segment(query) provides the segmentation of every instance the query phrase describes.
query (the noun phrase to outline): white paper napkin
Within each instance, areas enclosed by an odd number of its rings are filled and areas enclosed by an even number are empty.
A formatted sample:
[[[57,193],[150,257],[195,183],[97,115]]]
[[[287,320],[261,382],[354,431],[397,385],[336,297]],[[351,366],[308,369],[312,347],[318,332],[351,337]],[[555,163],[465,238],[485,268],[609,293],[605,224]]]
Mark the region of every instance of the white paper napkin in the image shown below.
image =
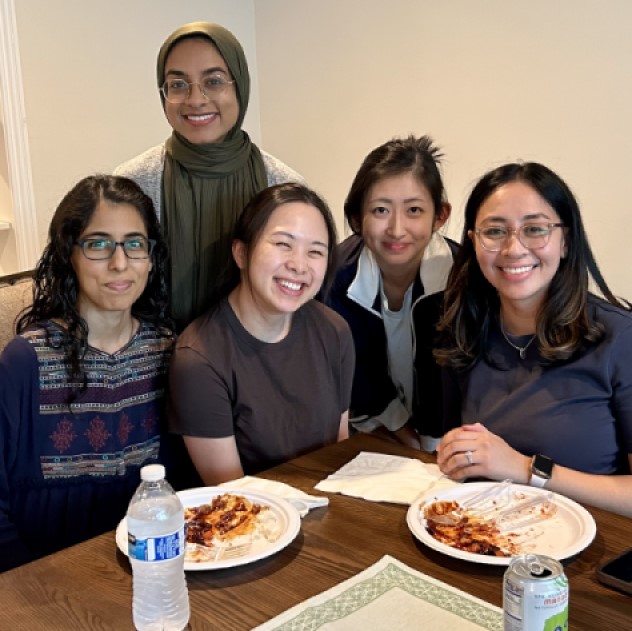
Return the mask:
[[[231,487],[243,487],[270,493],[285,499],[297,508],[303,518],[311,509],[328,505],[329,501],[328,497],[310,495],[296,488],[281,482],[249,476],[245,476],[241,478],[220,484],[220,486]]]
[[[318,491],[335,492],[374,501],[382,501],[405,504],[411,504],[419,494],[432,487],[437,488],[454,486],[458,484],[444,477],[435,464],[425,464],[415,459],[370,452],[360,452],[355,458],[315,486]]]

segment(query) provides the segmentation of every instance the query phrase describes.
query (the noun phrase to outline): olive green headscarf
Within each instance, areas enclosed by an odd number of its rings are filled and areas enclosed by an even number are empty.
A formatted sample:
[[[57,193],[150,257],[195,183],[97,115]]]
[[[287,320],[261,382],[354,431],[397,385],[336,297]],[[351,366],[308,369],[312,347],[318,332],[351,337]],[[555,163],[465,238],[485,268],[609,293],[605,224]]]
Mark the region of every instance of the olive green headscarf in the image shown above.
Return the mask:
[[[224,59],[235,83],[240,112],[238,120],[222,142],[207,144],[193,144],[174,131],[166,143],[166,155],[163,176],[161,221],[170,250],[171,260],[171,290],[172,314],[179,330],[206,310],[219,275],[231,255],[231,238],[236,220],[246,204],[259,191],[267,186],[267,178],[261,153],[241,128],[248,104],[250,88],[250,78],[246,59],[242,47],[232,33],[219,25],[206,22],[194,22],[182,26],[169,36],[160,49],[157,64],[157,79],[159,87],[163,84],[166,59],[173,46],[184,38],[199,37],[205,38],[215,45]]]

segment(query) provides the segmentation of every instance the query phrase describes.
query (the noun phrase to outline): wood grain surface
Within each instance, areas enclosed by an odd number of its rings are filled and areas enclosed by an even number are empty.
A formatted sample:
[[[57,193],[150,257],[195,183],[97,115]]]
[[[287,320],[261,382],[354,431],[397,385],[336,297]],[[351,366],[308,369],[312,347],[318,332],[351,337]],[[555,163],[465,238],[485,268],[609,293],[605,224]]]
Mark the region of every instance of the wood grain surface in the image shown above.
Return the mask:
[[[286,549],[267,559],[236,568],[187,574],[192,614],[189,629],[235,631],[251,629],[292,606],[345,580],[389,554],[418,570],[501,607],[503,567],[476,564],[448,557],[419,543],[407,529],[405,506],[371,502],[339,495],[330,495],[329,507],[312,510],[304,519],[297,539]],[[131,618],[131,570],[126,557],[116,549],[114,533],[107,533],[92,540],[0,575],[0,630],[77,630],[122,631],[134,629]],[[632,598],[601,585],[595,578],[595,567],[632,546],[632,520],[612,513],[587,507],[596,519],[597,533],[595,541],[577,557],[564,564],[570,583],[570,628],[574,631],[594,631],[602,629],[632,629]],[[350,439],[304,456],[266,472],[261,476],[285,482],[314,495],[315,484],[364,450],[415,457],[429,461],[429,456],[372,436],[356,435]],[[411,620],[411,629],[423,627]]]

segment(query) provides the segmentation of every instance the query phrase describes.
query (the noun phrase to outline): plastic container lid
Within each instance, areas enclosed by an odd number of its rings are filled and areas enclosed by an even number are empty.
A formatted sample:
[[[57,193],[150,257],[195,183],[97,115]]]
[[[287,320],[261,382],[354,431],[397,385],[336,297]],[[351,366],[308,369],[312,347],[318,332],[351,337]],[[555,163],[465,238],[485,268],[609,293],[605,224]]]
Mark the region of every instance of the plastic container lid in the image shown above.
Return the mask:
[[[165,478],[165,467],[160,464],[154,464],[150,465],[147,465],[141,468],[140,476],[143,481],[157,481],[161,480]]]

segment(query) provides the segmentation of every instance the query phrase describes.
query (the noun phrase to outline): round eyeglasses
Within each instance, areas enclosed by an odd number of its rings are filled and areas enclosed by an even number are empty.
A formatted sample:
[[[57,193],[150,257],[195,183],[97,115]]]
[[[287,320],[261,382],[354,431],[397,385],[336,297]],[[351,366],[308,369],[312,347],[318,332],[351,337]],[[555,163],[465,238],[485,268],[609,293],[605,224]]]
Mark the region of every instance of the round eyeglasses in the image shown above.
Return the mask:
[[[121,246],[128,259],[146,259],[150,257],[156,242],[155,240],[142,237],[133,237],[120,242],[105,238],[95,238],[81,239],[76,241],[76,245],[80,247],[85,257],[91,260],[108,260],[113,256],[117,246]]]
[[[522,246],[531,250],[543,248],[548,244],[552,233],[555,228],[561,228],[565,225],[561,223],[527,223],[516,229],[508,229],[502,226],[491,226],[474,230],[483,248],[489,251],[494,252],[500,251],[508,242],[511,235],[515,234]]]
[[[230,85],[235,83],[235,80],[228,80],[224,77],[220,75],[211,75],[198,82],[192,83],[180,78],[174,78],[166,80],[163,84],[160,89],[166,100],[175,104],[182,103],[191,95],[192,86],[197,85],[203,97],[208,100],[213,96],[220,94]]]

